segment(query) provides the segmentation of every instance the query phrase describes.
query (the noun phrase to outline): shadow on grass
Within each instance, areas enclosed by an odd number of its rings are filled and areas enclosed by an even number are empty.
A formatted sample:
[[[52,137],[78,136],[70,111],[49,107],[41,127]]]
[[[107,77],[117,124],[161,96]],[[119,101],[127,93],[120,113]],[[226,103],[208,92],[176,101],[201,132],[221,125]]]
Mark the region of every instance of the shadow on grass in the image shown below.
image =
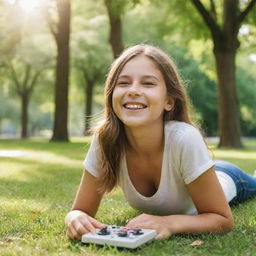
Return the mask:
[[[82,168],[71,168],[64,165],[56,164],[52,164],[40,165],[36,160],[12,159],[12,160],[5,158],[1,158],[1,164],[2,166],[10,164],[13,169],[8,171],[8,167],[1,171],[0,176],[0,197],[7,199],[27,199],[48,201],[52,201],[56,200],[65,202],[67,198],[74,198],[76,189],[77,189],[82,173]],[[13,174],[5,176],[2,172],[13,172]]]
[[[88,142],[74,142],[70,143],[64,142],[52,142],[50,143],[46,140],[42,142],[41,141],[23,140],[6,140],[0,139],[0,150],[28,150],[33,151],[53,153],[62,156],[64,155],[72,159],[77,160],[81,160],[85,155],[88,150],[90,143]]]

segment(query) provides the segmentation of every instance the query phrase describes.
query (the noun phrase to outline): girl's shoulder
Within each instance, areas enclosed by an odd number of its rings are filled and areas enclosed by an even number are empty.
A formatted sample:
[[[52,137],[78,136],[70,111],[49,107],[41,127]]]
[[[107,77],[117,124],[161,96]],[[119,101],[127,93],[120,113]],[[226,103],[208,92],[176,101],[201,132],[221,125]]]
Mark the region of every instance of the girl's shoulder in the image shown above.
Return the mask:
[[[170,121],[165,124],[165,142],[172,145],[173,146],[178,148],[189,147],[193,147],[197,145],[199,146],[200,145],[205,144],[203,137],[198,129],[192,125],[189,124],[184,122],[176,121]]]
[[[177,137],[189,136],[195,134],[200,134],[199,130],[197,128],[190,124],[184,122],[178,121],[169,121],[165,123],[165,134],[168,135],[174,135],[174,133],[176,137],[179,136]]]

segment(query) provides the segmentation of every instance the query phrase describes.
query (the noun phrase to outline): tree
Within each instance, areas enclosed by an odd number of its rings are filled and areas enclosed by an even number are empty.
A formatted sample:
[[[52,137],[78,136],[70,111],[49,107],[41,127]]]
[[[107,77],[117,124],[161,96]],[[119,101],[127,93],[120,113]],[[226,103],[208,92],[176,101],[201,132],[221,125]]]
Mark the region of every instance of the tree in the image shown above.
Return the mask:
[[[218,82],[219,110],[219,118],[218,122],[220,139],[219,146],[225,146],[237,148],[241,147],[240,133],[238,100],[236,90],[236,68],[235,61],[237,50],[239,47],[238,32],[246,17],[256,4],[256,0],[247,1],[247,6],[242,10],[240,10],[241,3],[237,0],[224,0],[223,4],[222,15],[223,13],[221,24],[217,21],[221,19],[218,15],[216,6],[214,0],[210,0],[210,7],[208,10],[200,0],[191,0],[193,4],[200,14],[203,19],[205,24],[210,31],[214,46],[213,51],[216,63],[216,67]]]
[[[69,72],[69,66],[70,56],[69,52],[70,30],[71,0],[56,0],[53,2],[56,6],[58,16],[58,20],[56,21],[51,14],[51,7],[47,7],[44,9],[46,18],[48,22],[49,27],[54,38],[57,46],[56,76],[55,81],[55,102],[54,125],[52,138],[51,141],[68,141],[68,106]]]
[[[17,93],[21,100],[21,138],[27,138],[28,136],[28,129],[27,131],[28,123],[28,108],[30,99],[35,86],[40,75],[42,71],[43,70],[33,70],[31,64],[27,63],[23,65],[23,76],[20,74],[18,75],[13,63],[9,63],[8,67],[10,71],[10,76],[9,76],[13,83],[15,88],[15,92]]]
[[[212,0],[196,1],[163,1],[155,0],[154,2],[159,5],[160,15],[165,22],[159,22],[158,27],[159,37],[170,44],[177,43],[181,46],[188,48],[192,52],[198,53],[198,47],[197,43],[203,40],[205,43],[204,51],[208,51],[212,47],[217,54],[219,48],[218,60],[218,67],[215,53],[213,54],[214,60],[213,66],[215,65],[216,74],[211,74],[211,78],[216,80],[218,84],[219,104],[219,119],[218,126],[220,138],[220,146],[241,147],[240,136],[239,111],[239,106],[236,94],[236,86],[234,77],[235,71],[235,60],[224,63],[224,59],[229,59],[229,57],[223,57],[232,52],[234,44],[233,39],[237,40],[237,47],[234,56],[235,58],[239,44],[238,38],[244,43],[244,39],[240,37],[239,30],[243,24],[249,25],[256,24],[256,18],[254,6],[255,0],[217,1]],[[203,19],[201,12],[192,10],[195,6],[194,2],[198,2],[203,9],[205,15]],[[214,24],[212,28],[216,28],[215,35],[208,25],[209,23]],[[226,84],[226,88],[230,88],[231,92],[227,92],[222,84]],[[211,60],[207,64],[209,72],[211,68]],[[236,34],[232,36],[228,35],[229,31]],[[223,4],[229,2],[233,7]],[[233,69],[227,66],[234,66],[233,72],[229,72]],[[205,19],[212,20],[206,24]],[[227,13],[235,14],[231,17]],[[239,22],[234,20],[235,16]],[[213,33],[216,37],[213,40]],[[233,121],[237,124],[232,125]],[[219,67],[222,63],[223,67]],[[227,77],[225,81],[223,77]],[[250,51],[253,49],[250,46]],[[218,44],[215,42],[219,40]]]
[[[76,69],[80,71],[82,75],[85,104],[85,125],[84,134],[88,134],[90,127],[90,123],[92,114],[93,100],[93,94],[95,85],[100,81],[102,81],[104,76],[106,73],[107,62],[109,62],[108,54],[103,55],[104,51],[104,48],[96,47],[98,46],[87,45],[83,43],[82,47],[83,47],[85,51],[79,50],[85,54],[81,54],[79,58],[78,55],[75,60],[75,64]]]
[[[88,134],[93,120],[93,116],[98,107],[102,108],[102,102],[99,102],[101,97],[95,97],[96,89],[102,94],[105,76],[107,72],[107,68],[111,62],[112,58],[111,45],[107,42],[108,34],[108,19],[105,8],[101,1],[96,3],[89,0],[85,6],[83,2],[75,2],[72,8],[76,14],[73,22],[74,26],[72,33],[72,76],[73,80],[77,86],[75,89],[80,92],[81,95],[75,95],[71,94],[71,99],[74,98],[76,102],[82,99],[84,103],[83,128],[83,133]],[[71,105],[72,108],[75,105]]]
[[[15,95],[19,97],[21,101],[21,114],[20,118],[21,122],[21,138],[28,138],[28,126],[29,120],[28,111],[30,100],[35,88],[42,73],[46,69],[49,64],[49,56],[43,52],[40,47],[40,50],[29,42],[32,37],[27,36],[26,40],[22,40],[16,48],[15,52],[11,55],[7,54],[2,60],[4,66],[5,72],[5,77],[8,82],[10,91]]]
[[[115,58],[116,58],[120,55],[124,48],[124,46],[122,38],[122,19],[126,10],[133,7],[140,2],[139,0],[135,0],[129,1],[131,0],[104,0],[104,1],[107,11],[109,19],[110,28],[109,35],[109,42],[112,48],[113,56]]]
[[[114,58],[118,57],[123,50],[124,48],[122,40],[122,21],[121,17],[124,11],[125,5],[126,0],[104,0],[104,1],[107,11],[109,19],[110,28],[109,37],[109,42],[112,48],[113,56]]]
[[[17,95],[21,101],[21,113],[20,118],[21,122],[21,138],[28,138],[28,122],[29,118],[28,113],[28,108],[32,94],[40,76],[49,61],[48,55],[44,51],[42,46],[38,48],[38,44],[34,43],[34,39],[38,36],[37,32],[38,32],[41,28],[33,18],[23,12],[18,0],[13,3],[8,3],[5,7],[8,11],[3,20],[2,23],[7,25],[4,26],[3,39],[1,42],[1,52],[0,65],[4,71],[4,77],[9,90],[13,95]],[[37,31],[36,34],[32,29],[34,22],[37,27]],[[10,19],[12,22],[9,24]]]

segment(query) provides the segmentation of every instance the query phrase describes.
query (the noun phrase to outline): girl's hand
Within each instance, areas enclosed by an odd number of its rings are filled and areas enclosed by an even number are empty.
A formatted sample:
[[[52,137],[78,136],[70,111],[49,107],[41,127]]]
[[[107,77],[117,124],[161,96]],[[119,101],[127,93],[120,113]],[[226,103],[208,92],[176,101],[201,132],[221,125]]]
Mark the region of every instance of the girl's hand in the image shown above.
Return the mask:
[[[87,214],[81,211],[77,210],[73,210],[68,213],[66,217],[65,221],[67,228],[67,235],[70,239],[75,240],[80,240],[81,236],[89,232],[95,233],[95,228],[103,228],[106,226],[95,219],[91,217]]]
[[[171,235],[170,227],[166,224],[167,221],[165,216],[158,216],[146,214],[142,214],[138,216],[129,221],[127,225],[125,226],[128,228],[135,228],[148,229],[152,229],[156,230],[157,234],[158,235],[154,238],[157,239],[162,239],[169,238]]]

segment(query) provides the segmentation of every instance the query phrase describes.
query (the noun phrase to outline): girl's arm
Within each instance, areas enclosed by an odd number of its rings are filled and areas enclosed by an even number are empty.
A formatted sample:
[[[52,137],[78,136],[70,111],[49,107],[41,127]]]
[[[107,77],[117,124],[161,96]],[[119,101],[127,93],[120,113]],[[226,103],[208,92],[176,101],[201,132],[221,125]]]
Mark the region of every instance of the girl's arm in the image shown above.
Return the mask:
[[[156,229],[158,234],[157,239],[166,238],[173,234],[182,233],[200,233],[211,232],[218,233],[230,231],[233,227],[233,219],[231,211],[213,168],[210,169],[197,178],[196,180],[187,185],[188,190],[198,212],[198,215],[180,215],[158,216],[143,214],[135,218],[128,223],[127,227],[132,227]]]
[[[92,175],[87,171],[85,170],[82,177],[71,211],[66,216],[65,222],[67,226],[67,234],[69,238],[78,240],[84,234],[90,232],[95,232],[95,228],[101,228],[105,226],[92,217],[94,217],[97,211],[102,198],[103,194],[98,192],[98,189],[100,185],[99,180]]]
[[[84,170],[84,171],[74,202],[72,208],[72,210],[80,210],[87,213],[88,214],[93,217],[96,215],[98,208],[102,198],[103,194],[98,192],[98,190],[100,186],[100,181],[86,170]]]

